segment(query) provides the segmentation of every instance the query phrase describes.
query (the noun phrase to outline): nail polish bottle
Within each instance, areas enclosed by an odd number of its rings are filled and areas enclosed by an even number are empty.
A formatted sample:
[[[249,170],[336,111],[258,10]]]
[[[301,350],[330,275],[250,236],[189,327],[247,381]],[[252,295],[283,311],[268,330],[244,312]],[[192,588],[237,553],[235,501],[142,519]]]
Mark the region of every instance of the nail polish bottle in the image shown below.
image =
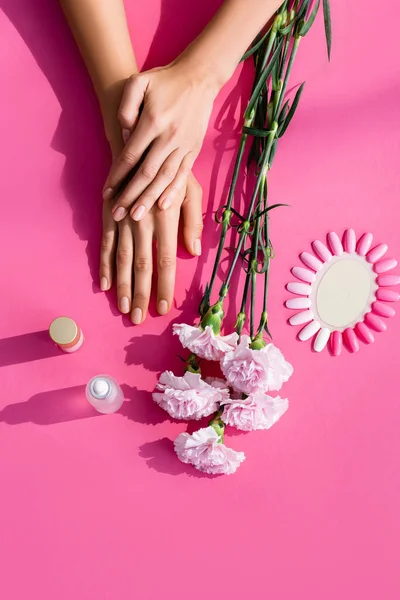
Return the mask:
[[[117,382],[111,377],[107,375],[98,375],[91,379],[86,386],[86,395],[87,399],[98,412],[105,414],[110,414],[119,410],[123,403],[124,399],[123,393]]]
[[[77,324],[69,317],[59,317],[54,319],[50,326],[49,331],[50,338],[55,342],[62,351],[69,353],[75,352],[82,346],[84,339],[83,333]]]

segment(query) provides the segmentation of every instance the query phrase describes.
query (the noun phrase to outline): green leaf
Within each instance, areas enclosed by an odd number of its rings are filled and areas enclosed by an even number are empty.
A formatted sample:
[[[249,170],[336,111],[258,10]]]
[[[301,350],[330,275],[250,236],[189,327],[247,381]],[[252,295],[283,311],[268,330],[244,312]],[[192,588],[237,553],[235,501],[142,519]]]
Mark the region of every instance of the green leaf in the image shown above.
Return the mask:
[[[330,61],[331,52],[332,36],[331,23],[331,19],[330,4],[329,0],[323,0],[324,23],[325,29],[325,33],[327,46],[328,58]]]
[[[271,31],[271,30],[272,25],[265,34],[257,41],[257,37],[255,41],[254,40],[254,45],[250,47],[248,51],[243,55],[240,62],[244,61],[255,53],[262,45]]]
[[[305,84],[305,82],[303,82],[297,91],[292,104],[285,120],[279,128],[277,137],[279,138],[283,136],[287,129],[294,115],[300,100]]]
[[[318,12],[320,4],[320,0],[318,0],[315,5],[308,19],[303,25],[298,32],[300,36],[304,37],[308,32],[311,28],[314,22]]]
[[[309,5],[309,0],[305,0],[302,5],[296,16],[296,20],[297,22],[301,20],[304,16],[305,15]]]
[[[281,125],[286,118],[289,108],[289,104],[290,100],[287,100],[283,106],[279,115],[278,120],[278,125]]]
[[[271,132],[268,130],[260,129],[253,127],[248,127],[244,126],[242,129],[242,132],[248,134],[248,135],[252,135],[256,137],[268,137]]]
[[[294,25],[294,21],[293,21],[290,23],[285,27],[279,30],[279,33],[284,36],[288,34],[290,32]]]
[[[251,96],[247,109],[246,108],[245,118],[249,118],[252,110],[265,83],[270,75],[275,64],[280,54],[282,43],[282,39],[278,44],[274,53],[268,63],[265,69],[263,70]]]

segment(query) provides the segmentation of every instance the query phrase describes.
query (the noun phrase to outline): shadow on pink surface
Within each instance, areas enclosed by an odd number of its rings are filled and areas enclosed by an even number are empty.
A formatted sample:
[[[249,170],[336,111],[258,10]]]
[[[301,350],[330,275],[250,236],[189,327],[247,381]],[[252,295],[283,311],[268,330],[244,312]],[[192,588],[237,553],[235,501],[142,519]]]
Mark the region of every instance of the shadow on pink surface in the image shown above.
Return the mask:
[[[193,466],[182,463],[177,457],[174,450],[173,442],[167,438],[163,438],[159,440],[143,444],[139,449],[139,453],[140,457],[144,458],[148,467],[155,470],[160,473],[164,473],[170,475],[180,475],[185,474],[191,477],[205,479],[209,478],[214,479],[216,475],[209,475],[195,470]]]
[[[0,339],[0,367],[29,362],[62,355],[62,352],[57,346],[50,341],[48,330],[44,330],[7,338]]]

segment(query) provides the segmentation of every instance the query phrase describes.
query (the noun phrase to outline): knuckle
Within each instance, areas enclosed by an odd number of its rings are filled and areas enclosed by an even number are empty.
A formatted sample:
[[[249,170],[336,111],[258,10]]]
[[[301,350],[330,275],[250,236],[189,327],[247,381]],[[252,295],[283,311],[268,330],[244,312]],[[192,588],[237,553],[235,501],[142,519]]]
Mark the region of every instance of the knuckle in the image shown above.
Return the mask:
[[[158,265],[159,269],[170,269],[175,267],[176,261],[176,257],[171,254],[164,254],[166,253],[159,255],[158,261]]]
[[[129,265],[132,259],[132,255],[130,251],[127,249],[123,248],[119,248],[117,251],[117,262],[120,266],[124,266]]]
[[[143,304],[148,302],[148,298],[144,293],[140,292],[135,292],[133,298],[134,304]]]
[[[175,177],[176,173],[176,168],[173,167],[168,165],[163,165],[163,166],[160,171],[161,175],[165,178],[171,180]]]
[[[103,251],[107,251],[111,250],[113,245],[114,235],[111,233],[104,233],[102,237],[101,244],[101,250]]]
[[[123,164],[128,165],[133,165],[137,163],[140,158],[135,152],[129,150],[125,150],[122,154],[120,159]]]
[[[153,165],[147,164],[143,164],[143,165],[140,169],[140,174],[146,179],[153,180],[157,173],[157,168]]]
[[[146,272],[150,270],[150,264],[149,260],[145,257],[140,257],[140,256],[135,259],[135,270],[141,272]]]

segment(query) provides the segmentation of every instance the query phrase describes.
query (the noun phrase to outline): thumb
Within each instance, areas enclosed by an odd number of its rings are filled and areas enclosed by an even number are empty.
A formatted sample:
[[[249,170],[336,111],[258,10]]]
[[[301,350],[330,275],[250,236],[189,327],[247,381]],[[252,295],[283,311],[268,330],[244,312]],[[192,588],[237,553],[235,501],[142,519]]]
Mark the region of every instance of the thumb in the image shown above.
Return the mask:
[[[118,113],[118,119],[122,130],[127,130],[131,131],[134,127],[138,119],[141,106],[143,102],[149,79],[147,74],[145,73],[131,76],[126,83],[122,99]]]

